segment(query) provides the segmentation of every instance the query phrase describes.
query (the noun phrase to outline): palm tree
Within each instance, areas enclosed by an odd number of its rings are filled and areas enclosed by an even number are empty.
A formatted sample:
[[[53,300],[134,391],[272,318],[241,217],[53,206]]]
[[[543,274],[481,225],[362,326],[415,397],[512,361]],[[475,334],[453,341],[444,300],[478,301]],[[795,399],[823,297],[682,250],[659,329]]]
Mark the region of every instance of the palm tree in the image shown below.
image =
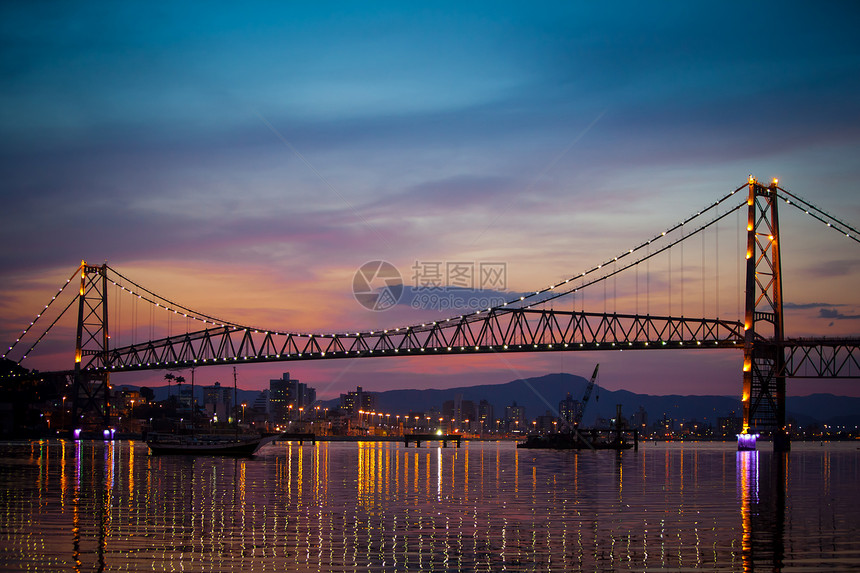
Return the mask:
[[[182,376],[176,376],[175,379],[176,382],[178,387],[178,407],[181,406],[182,401],[181,396],[181,385],[184,381],[185,383],[185,378]]]
[[[167,373],[164,375],[164,379],[167,380],[168,386],[168,401],[170,397],[170,382],[176,378],[173,373]]]

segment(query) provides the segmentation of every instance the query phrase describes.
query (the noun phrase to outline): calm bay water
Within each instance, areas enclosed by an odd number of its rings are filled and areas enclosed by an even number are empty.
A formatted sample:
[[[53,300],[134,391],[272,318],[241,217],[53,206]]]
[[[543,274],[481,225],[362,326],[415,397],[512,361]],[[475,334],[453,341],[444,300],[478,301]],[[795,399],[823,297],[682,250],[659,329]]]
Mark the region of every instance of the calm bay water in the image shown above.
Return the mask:
[[[79,442],[0,442],[0,569],[12,571],[561,571],[671,570],[768,571],[843,571],[860,568],[860,453],[857,444],[794,444],[792,453],[736,452],[733,444],[645,444],[637,451],[564,452],[517,450],[512,443],[468,442],[461,449],[426,446],[418,449],[391,442],[292,444],[270,444],[251,460],[206,457],[150,456],[143,442]]]

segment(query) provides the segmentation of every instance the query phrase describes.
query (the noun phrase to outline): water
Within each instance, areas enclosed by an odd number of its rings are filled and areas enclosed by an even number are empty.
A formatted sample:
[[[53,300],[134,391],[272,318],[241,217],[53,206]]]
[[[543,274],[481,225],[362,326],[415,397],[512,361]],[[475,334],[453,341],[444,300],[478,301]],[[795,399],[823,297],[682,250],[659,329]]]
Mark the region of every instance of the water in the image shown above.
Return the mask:
[[[778,456],[768,451],[738,453],[732,444],[646,444],[638,451],[559,452],[516,449],[511,443],[469,442],[463,448],[409,447],[396,443],[273,444],[250,460],[175,456],[151,457],[143,442],[39,442],[0,443],[0,569],[11,571],[592,571],[696,570],[737,571],[843,571],[860,568],[860,494],[860,451],[857,444],[794,444],[792,453]]]

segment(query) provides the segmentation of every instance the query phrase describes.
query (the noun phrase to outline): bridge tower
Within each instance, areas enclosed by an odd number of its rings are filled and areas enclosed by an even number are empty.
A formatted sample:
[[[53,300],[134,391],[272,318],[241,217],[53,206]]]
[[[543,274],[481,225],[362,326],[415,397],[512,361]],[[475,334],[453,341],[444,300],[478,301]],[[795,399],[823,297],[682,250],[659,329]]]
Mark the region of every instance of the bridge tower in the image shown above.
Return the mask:
[[[780,266],[780,247],[777,202],[777,179],[765,188],[750,175],[749,182],[745,298],[743,385],[742,401],[743,407],[743,432],[738,437],[738,449],[755,449],[755,438],[760,430],[772,432],[775,450],[786,451],[790,448],[785,419],[785,371],[782,280]]]
[[[107,265],[97,266],[88,265],[82,260],[80,269],[81,273],[81,283],[80,287],[72,397],[72,418],[75,428],[100,426],[106,432],[110,426],[110,390],[109,376],[107,372],[92,373],[83,371],[90,366],[106,366],[109,351],[107,284]]]

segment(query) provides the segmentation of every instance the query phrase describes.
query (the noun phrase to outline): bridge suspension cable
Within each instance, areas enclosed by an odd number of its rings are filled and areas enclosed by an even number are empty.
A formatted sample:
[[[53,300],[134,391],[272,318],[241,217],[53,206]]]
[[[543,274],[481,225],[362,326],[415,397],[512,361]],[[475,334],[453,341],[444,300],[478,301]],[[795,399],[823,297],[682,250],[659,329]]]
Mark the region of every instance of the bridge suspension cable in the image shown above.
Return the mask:
[[[683,236],[653,251],[652,244],[671,235],[675,231],[686,228],[693,221],[721,205],[747,186],[743,185],[648,240],[620,254],[577,275],[569,277],[549,286],[507,301],[494,307],[476,311],[469,315],[460,315],[426,323],[387,329],[393,331],[429,328],[438,323],[456,320],[479,320],[481,315],[492,311],[501,312],[522,307],[529,308],[581,290],[592,285],[599,283],[643,262],[651,259],[718,222],[745,205],[746,200],[732,207],[727,211]],[[240,324],[197,311],[161,296],[123,275],[113,268],[108,266],[109,271],[128,284],[133,285],[133,289],[112,280],[112,284],[140,299],[174,314],[212,325],[256,332],[262,332],[282,336],[315,336],[320,337],[335,336],[335,333],[304,333],[283,331]],[[647,254],[639,259],[619,267],[617,262],[645,248]],[[583,278],[602,270],[610,264],[614,267],[612,271],[588,281]],[[576,280],[580,280],[579,286],[562,290],[555,290]],[[355,334],[373,334],[373,330],[368,332]]]
[[[789,191],[781,187],[776,188],[789,197],[780,196],[787,204],[811,216],[828,227],[833,228],[840,232],[853,241],[860,243],[860,231],[814,205],[808,201]]]
[[[2,356],[4,360],[9,354],[28,333],[62,293],[65,289],[78,274],[81,268],[78,268],[69,278],[58,291],[44,307],[23,331],[21,335],[12,343],[8,349]],[[72,301],[48,327],[45,331],[17,362],[19,364],[39,342],[45,336],[68,309],[76,299],[74,297]]]
[[[136,296],[141,299],[153,304],[157,307],[161,307],[175,314],[181,313],[184,317],[221,326],[234,326],[244,328],[244,326],[230,321],[223,320],[201,312],[193,310],[185,306],[161,296],[121,274],[114,268],[107,266],[110,271],[118,277],[141,291],[146,293],[152,297],[151,299],[120,284],[115,281],[111,281],[113,285]],[[162,305],[159,301],[162,301],[167,304]]]
[[[699,233],[747,205],[745,200],[739,204],[705,224],[702,225],[691,232],[663,246],[657,250],[647,252],[647,254],[635,261],[629,263],[590,281],[581,283],[579,286],[572,289],[556,292],[549,296],[525,307],[529,309],[532,305],[541,304],[571,293],[577,292],[587,287],[603,281],[637,265],[666,251]],[[563,282],[548,288],[544,292],[551,290],[568,282],[567,280]],[[593,268],[591,272],[616,261],[611,261]],[[648,245],[654,240],[662,238],[663,234],[649,241],[645,244]],[[676,230],[680,225],[684,225],[688,220],[671,229],[669,232]],[[643,245],[626,253],[633,252],[646,245]],[[501,307],[496,307],[495,310],[501,310]],[[514,302],[519,302],[520,299]]]

